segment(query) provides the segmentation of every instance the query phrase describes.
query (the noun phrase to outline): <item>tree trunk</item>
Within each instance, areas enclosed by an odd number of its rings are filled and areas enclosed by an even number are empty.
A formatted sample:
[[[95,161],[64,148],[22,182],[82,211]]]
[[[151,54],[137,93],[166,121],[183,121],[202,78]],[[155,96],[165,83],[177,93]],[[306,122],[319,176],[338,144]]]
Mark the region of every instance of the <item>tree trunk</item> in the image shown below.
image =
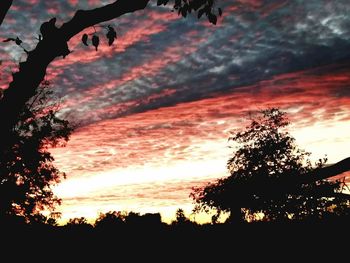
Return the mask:
[[[6,15],[12,4],[13,0],[1,0],[0,3],[0,27]]]

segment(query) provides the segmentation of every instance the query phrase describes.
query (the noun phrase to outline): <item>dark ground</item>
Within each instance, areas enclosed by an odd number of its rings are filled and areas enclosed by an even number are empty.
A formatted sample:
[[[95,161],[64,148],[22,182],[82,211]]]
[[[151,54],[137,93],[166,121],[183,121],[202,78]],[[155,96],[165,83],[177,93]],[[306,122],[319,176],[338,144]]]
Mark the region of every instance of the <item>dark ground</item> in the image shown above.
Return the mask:
[[[189,262],[228,262],[257,261],[268,262],[272,260],[280,262],[315,262],[319,260],[333,262],[341,261],[350,262],[349,255],[350,250],[349,246],[350,230],[349,218],[343,218],[338,220],[313,222],[285,223],[273,223],[198,225],[189,224],[185,225],[171,226],[165,224],[144,226],[107,226],[96,228],[85,225],[78,225],[67,227],[33,226],[1,227],[1,253],[17,260],[7,260],[1,262],[19,262],[24,261],[33,262],[37,261],[72,262],[94,261],[99,262],[153,262],[174,262],[178,261]]]

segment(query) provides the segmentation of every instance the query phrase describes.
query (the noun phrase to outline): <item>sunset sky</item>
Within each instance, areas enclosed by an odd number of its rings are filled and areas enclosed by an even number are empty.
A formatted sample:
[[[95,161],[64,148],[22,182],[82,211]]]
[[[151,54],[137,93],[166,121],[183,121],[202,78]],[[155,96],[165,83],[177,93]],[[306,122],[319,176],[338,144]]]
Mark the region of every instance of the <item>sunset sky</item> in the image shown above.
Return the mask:
[[[193,16],[182,19],[168,7],[157,7],[153,0],[146,9],[103,24],[115,26],[118,36],[117,44],[109,47],[103,37],[106,32],[102,27],[95,27],[102,41],[97,53],[92,46],[86,48],[80,41],[82,33],[70,41],[69,46],[73,53],[64,59],[58,58],[49,67],[47,77],[51,82],[56,96],[61,99],[62,113],[78,127],[66,147],[52,150],[58,167],[67,174],[67,179],[55,188],[55,193],[64,200],[59,210],[63,219],[83,216],[94,219],[101,212],[111,211],[160,212],[164,221],[170,222],[177,208],[183,208],[188,216],[193,206],[189,195],[191,188],[227,175],[226,162],[232,151],[227,140],[231,130],[244,127],[248,113],[270,107],[278,107],[288,112],[292,125],[290,131],[301,147],[313,153],[312,159],[316,160],[327,154],[330,164],[350,156],[350,0],[246,0],[216,1],[225,13],[215,26],[204,19],[198,20]],[[114,1],[80,0],[16,0],[2,27],[0,38],[19,36],[24,42],[27,49],[34,48],[41,23],[55,16],[60,24],[69,20],[77,9],[89,9]],[[27,57],[19,47],[6,43],[0,43],[1,64],[0,87],[5,89],[18,63]],[[89,28],[84,33],[93,34],[95,29]]]

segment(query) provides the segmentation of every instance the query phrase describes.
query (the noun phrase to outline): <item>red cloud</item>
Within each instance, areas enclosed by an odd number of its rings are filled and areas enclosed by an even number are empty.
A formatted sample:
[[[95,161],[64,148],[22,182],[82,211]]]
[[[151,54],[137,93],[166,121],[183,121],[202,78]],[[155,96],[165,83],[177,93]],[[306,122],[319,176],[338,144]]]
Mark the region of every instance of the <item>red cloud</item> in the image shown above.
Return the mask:
[[[349,118],[350,106],[350,97],[341,94],[350,82],[350,75],[343,68],[338,66],[338,71],[333,69],[334,73],[328,73],[328,67],[321,70],[325,73],[321,74],[319,69],[285,74],[277,76],[270,80],[261,82],[257,85],[235,89],[229,94],[176,105],[112,120],[107,120],[82,128],[74,135],[70,144],[74,148],[73,155],[80,152],[80,147],[86,151],[86,147],[99,147],[105,142],[100,139],[102,135],[108,142],[115,141],[119,157],[118,165],[125,166],[140,164],[153,160],[157,160],[161,163],[167,160],[175,160],[181,157],[189,160],[202,157],[203,149],[199,150],[201,142],[216,140],[226,140],[231,129],[242,126],[242,117],[246,115],[246,111],[255,111],[270,106],[274,106],[294,112],[291,116],[292,121],[301,127],[310,126],[317,122],[323,122],[336,123]],[[132,101],[101,109],[95,113],[86,113],[90,114],[105,115],[121,111],[126,111],[143,101]],[[143,102],[147,102],[160,97],[172,95],[175,90],[166,90],[165,92],[146,98]],[[99,157],[95,155],[97,167],[100,162]],[[68,166],[72,159],[67,156]],[[94,136],[97,140],[90,141]],[[82,142],[86,143],[86,146],[82,146]]]
[[[120,118],[102,121],[82,128],[76,131],[66,149],[54,149],[57,164],[72,177],[72,181],[66,180],[67,184],[62,184],[61,194],[65,197],[63,210],[68,211],[82,205],[94,211],[98,208],[105,211],[116,208],[116,203],[121,204],[120,210],[132,210],[153,209],[159,211],[173,205],[190,207],[191,201],[188,197],[191,187],[225,175],[225,164],[231,150],[227,146],[227,139],[231,130],[245,125],[244,117],[247,111],[254,111],[271,106],[276,106],[289,111],[292,122],[297,124],[295,130],[307,128],[313,133],[313,137],[320,136],[319,147],[325,142],[327,146],[338,145],[348,149],[350,138],[347,133],[342,137],[340,132],[324,133],[318,128],[325,124],[329,127],[341,127],[348,122],[350,110],[350,97],[346,92],[350,82],[350,73],[346,70],[347,66],[339,64],[316,69],[279,75],[256,85],[233,89],[229,94],[218,94],[214,97],[157,109]],[[339,160],[339,147],[328,156],[333,160]],[[81,193],[69,188],[80,184]],[[170,90],[158,96],[170,95],[175,91]],[[131,105],[121,104],[114,107],[127,108]],[[156,95],[144,100],[158,99]],[[306,139],[306,143],[311,143],[310,139]],[[108,197],[100,196],[108,194]]]
[[[69,0],[67,1],[71,4],[70,5],[74,7],[75,6],[79,3],[79,0]]]
[[[142,77],[155,77],[158,73],[161,70],[168,65],[175,64],[186,56],[196,51],[199,46],[202,42],[206,41],[206,36],[200,36],[191,30],[188,34],[195,40],[191,43],[184,47],[177,44],[171,45],[158,55],[158,58],[152,58],[145,62],[140,65],[136,66],[132,68],[124,74],[106,83],[103,83],[95,87],[86,88],[85,92],[79,93],[79,98],[73,99],[69,99],[62,104],[62,107],[73,107],[78,104],[84,104],[99,97],[105,90],[115,89],[124,84]],[[128,102],[125,104],[136,105],[132,102]],[[55,70],[51,73],[54,74]]]

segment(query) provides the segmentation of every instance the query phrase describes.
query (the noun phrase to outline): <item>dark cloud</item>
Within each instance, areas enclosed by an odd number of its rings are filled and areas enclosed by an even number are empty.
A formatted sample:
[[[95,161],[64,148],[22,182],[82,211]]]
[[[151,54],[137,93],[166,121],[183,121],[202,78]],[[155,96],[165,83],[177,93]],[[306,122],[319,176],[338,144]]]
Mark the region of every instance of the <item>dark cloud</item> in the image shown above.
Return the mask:
[[[252,85],[263,80],[271,79],[278,74],[308,69],[349,59],[350,55],[350,21],[347,0],[329,1],[313,0],[309,1],[239,1],[231,3],[221,3],[226,14],[217,27],[191,17],[187,19],[179,19],[166,8],[161,8],[151,5],[147,10],[132,14],[112,22],[117,26],[120,43],[129,42],[122,50],[106,48],[97,55],[91,50],[84,50],[80,44],[72,46],[78,57],[70,62],[65,61],[57,62],[51,69],[58,95],[71,102],[65,110],[83,123],[117,117],[213,96],[219,92],[230,92],[237,87]],[[41,22],[46,20],[55,13],[61,22],[66,21],[77,8],[90,8],[99,5],[101,1],[36,1],[18,1],[15,6],[15,10],[11,11],[5,28],[21,36],[31,45],[35,44],[34,33],[38,31]],[[134,102],[161,92],[165,89],[177,90],[173,94],[149,101]],[[22,57],[21,50],[3,47],[15,61]],[[102,110],[121,103],[128,104],[122,110],[108,114]],[[89,112],[96,112],[94,118],[87,118]]]

